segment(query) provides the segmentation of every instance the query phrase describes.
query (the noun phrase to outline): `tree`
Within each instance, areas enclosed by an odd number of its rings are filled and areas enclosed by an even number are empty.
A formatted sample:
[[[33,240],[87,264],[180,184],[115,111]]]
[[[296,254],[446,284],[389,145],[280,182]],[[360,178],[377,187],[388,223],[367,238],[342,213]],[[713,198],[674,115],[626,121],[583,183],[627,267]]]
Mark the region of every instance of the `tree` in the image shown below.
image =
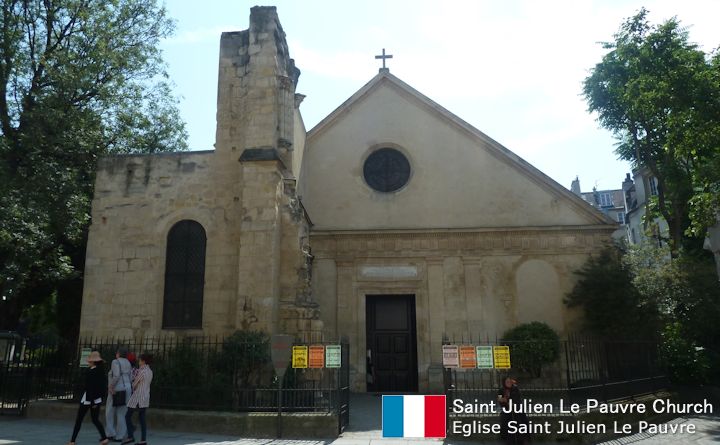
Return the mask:
[[[164,8],[152,0],[5,0],[0,7],[0,203],[0,329],[13,329],[25,308],[54,296],[59,311],[79,306],[95,164],[99,156],[113,153],[154,152],[186,149],[186,133],[168,83],[158,44],[174,27]],[[76,330],[76,323],[69,319],[65,324]]]
[[[580,278],[564,301],[569,307],[581,307],[584,311],[585,329],[606,339],[652,339],[660,341],[662,354],[675,380],[685,382],[701,375],[706,380],[720,382],[720,352],[717,340],[720,336],[720,283],[716,280],[714,264],[704,255],[684,253],[678,258],[671,260],[668,247],[645,245],[632,247],[625,251],[610,248],[591,258],[577,273]]]
[[[720,188],[720,170],[711,166],[720,166],[720,78],[718,57],[711,58],[690,41],[688,34],[675,17],[659,25],[649,25],[646,10],[642,9],[623,24],[612,42],[603,44],[609,51],[585,79],[583,91],[591,112],[597,112],[600,124],[613,132],[618,141],[616,153],[635,167],[647,168],[658,181],[658,194],[649,207],[649,216],[660,215],[668,222],[672,257],[677,257],[683,247],[697,249],[701,247],[706,228],[718,207],[717,192]],[[691,227],[691,215],[696,223]]]
[[[573,289],[566,297],[564,301],[568,307],[578,307],[583,309],[586,330],[605,339],[621,339],[640,338],[645,339],[657,337],[661,320],[661,298],[654,293],[644,294],[638,290],[635,281],[636,275],[619,249],[612,247],[608,247],[595,256],[590,257],[584,266],[575,273],[579,278]]]
[[[720,286],[717,280],[714,264],[705,255],[684,253],[678,258],[671,260],[667,249],[654,246],[643,246],[631,250],[625,255],[624,262],[633,274],[632,286],[646,299],[660,302],[660,311],[664,314],[665,326],[661,328],[662,345],[661,352],[675,381],[689,383],[701,383],[707,380],[716,382],[720,381],[720,352],[717,340],[720,336]]]

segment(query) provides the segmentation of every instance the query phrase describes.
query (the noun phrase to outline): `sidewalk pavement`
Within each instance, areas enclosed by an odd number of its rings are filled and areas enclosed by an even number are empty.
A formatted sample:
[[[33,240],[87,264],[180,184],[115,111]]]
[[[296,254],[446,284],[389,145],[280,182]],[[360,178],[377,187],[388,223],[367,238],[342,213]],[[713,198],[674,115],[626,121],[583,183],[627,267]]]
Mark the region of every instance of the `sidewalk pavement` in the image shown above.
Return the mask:
[[[476,442],[448,440],[444,441],[434,440],[407,440],[381,439],[379,431],[349,432],[337,439],[319,440],[284,439],[248,439],[219,435],[182,433],[150,430],[148,440],[149,445],[367,445],[398,445],[425,444],[469,445]],[[0,445],[27,445],[31,444],[50,445],[63,445],[67,443],[72,430],[72,423],[52,420],[27,419],[14,417],[0,417]],[[695,434],[659,435],[635,435],[607,442],[602,445],[663,445],[667,444],[690,445],[707,445],[720,443],[720,417],[700,416],[696,417],[675,419],[672,423],[692,422],[698,428]],[[78,440],[78,445],[89,444],[97,444],[98,434],[91,422],[85,421]]]
[[[703,445],[716,444],[720,443],[720,417],[716,416],[696,416],[692,417],[680,417],[670,421],[666,424],[677,424],[690,423],[694,424],[696,428],[696,432],[692,434],[659,434],[653,435],[645,433],[628,436],[602,443],[601,445],[624,445],[628,444],[637,445]]]
[[[382,439],[379,431],[370,433],[366,436],[361,438],[358,433],[353,433],[348,437],[343,437],[336,439],[319,440],[285,439],[251,439],[208,434],[184,433],[149,430],[148,439],[148,445],[331,445],[399,445],[422,444],[426,445],[441,444],[441,440],[408,440]],[[27,445],[31,444],[48,445],[63,445],[68,442],[73,426],[72,422],[52,420],[28,419],[12,417],[0,417],[0,445]],[[97,444],[99,439],[97,431],[92,423],[86,418],[77,441],[77,445],[90,444]],[[473,442],[453,442],[447,441],[446,444],[459,444],[468,445]]]

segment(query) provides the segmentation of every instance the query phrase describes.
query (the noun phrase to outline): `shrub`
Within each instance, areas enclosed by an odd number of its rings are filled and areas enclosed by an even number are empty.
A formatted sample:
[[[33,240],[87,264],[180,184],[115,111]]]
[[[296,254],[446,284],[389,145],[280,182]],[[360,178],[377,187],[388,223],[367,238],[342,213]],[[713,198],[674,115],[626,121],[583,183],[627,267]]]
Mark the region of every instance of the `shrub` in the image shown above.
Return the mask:
[[[532,322],[530,323],[522,324],[504,333],[502,341],[510,346],[511,354],[511,363],[513,368],[517,368],[531,373],[535,376],[539,376],[541,372],[542,366],[553,362],[559,357],[560,345],[559,338],[556,332],[546,324],[541,322]]]
[[[708,380],[708,375],[711,369],[711,364],[706,350],[691,340],[683,333],[683,329],[681,323],[670,323],[664,330],[662,334],[662,342],[660,350],[662,359],[668,371],[668,376],[673,383],[694,385],[706,383]]]
[[[274,387],[275,377],[271,363],[269,337],[263,332],[238,330],[223,341],[223,358],[219,368],[230,377],[232,392],[232,403],[234,409],[241,409],[248,405],[255,405],[269,403],[269,401],[260,401],[258,397],[268,396],[272,393],[254,391],[258,389]]]

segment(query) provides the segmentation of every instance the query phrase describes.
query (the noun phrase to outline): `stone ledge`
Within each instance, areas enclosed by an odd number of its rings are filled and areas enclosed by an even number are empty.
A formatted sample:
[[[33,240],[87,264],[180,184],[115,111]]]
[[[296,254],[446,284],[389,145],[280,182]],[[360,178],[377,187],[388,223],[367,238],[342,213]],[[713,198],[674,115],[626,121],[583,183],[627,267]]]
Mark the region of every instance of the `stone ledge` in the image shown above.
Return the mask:
[[[147,413],[148,428],[169,431],[235,435],[251,438],[276,438],[277,416],[273,413],[249,413],[156,409],[151,406]],[[282,428],[286,436],[302,438],[336,438],[338,434],[338,419],[336,414],[320,413],[282,413]],[[27,418],[63,420],[72,423],[76,415],[77,403],[42,400],[30,403],[27,410]],[[103,411],[100,419],[105,419]]]
[[[259,148],[246,148],[239,159],[240,162],[259,161],[273,161],[280,160],[277,150],[273,147],[261,147]]]

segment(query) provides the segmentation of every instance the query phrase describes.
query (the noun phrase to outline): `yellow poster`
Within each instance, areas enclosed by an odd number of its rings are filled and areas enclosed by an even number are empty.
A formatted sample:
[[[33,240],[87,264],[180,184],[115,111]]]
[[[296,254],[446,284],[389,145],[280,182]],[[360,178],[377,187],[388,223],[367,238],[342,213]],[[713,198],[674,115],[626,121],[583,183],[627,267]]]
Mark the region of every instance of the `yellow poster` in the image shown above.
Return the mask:
[[[494,364],[496,369],[510,369],[511,367],[509,346],[493,346],[493,354]]]
[[[308,346],[292,346],[292,368],[308,368]]]

